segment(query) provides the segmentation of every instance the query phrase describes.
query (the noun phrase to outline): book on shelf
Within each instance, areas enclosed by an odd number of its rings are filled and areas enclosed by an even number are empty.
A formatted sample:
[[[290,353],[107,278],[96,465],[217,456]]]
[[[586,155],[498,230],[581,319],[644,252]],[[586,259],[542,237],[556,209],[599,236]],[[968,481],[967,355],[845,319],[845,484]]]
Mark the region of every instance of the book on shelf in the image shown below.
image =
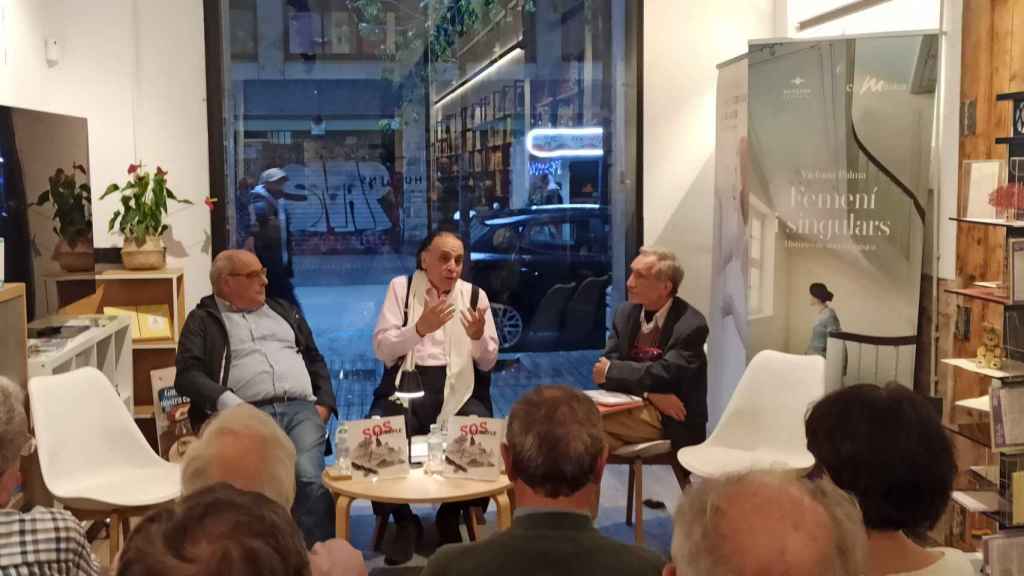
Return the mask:
[[[471,416],[454,416],[449,419],[448,428],[447,445],[445,451],[445,464],[441,475],[449,477],[485,480],[496,480],[500,475],[502,464],[500,449],[504,434],[504,420]]]
[[[103,310],[104,314],[109,315],[125,316],[129,318],[133,341],[144,341],[167,340],[173,339],[173,333],[171,328],[170,309],[166,304],[158,304],[154,305],[124,306],[105,306]]]
[[[992,449],[996,451],[1015,451],[1024,450],[1024,385],[1018,382],[1009,384],[998,380],[993,380],[989,389],[989,394],[991,410],[990,421]]]

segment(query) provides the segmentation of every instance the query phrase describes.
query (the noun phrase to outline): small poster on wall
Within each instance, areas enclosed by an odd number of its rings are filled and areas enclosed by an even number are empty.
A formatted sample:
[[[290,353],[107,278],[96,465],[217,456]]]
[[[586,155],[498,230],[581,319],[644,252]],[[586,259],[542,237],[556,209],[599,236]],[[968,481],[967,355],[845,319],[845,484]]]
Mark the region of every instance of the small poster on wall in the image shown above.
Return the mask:
[[[394,416],[385,418],[357,420],[348,423],[348,443],[351,453],[352,480],[371,480],[377,478],[390,478],[406,476],[409,472],[409,445],[403,416]]]
[[[442,475],[452,477],[485,480],[497,480],[501,472],[502,464],[500,448],[504,433],[504,421],[499,419],[464,416],[453,416],[448,423],[448,440],[445,452],[445,464]]]

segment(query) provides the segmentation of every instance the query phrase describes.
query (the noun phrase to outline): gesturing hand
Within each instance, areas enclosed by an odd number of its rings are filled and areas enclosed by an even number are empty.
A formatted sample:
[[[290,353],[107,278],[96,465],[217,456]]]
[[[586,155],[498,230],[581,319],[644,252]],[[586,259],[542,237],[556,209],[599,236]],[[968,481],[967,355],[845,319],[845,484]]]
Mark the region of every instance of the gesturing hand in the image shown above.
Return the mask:
[[[462,325],[470,339],[475,341],[480,339],[483,335],[485,323],[485,311],[479,310],[464,311],[461,316]]]
[[[662,414],[679,421],[684,421],[686,416],[686,411],[682,402],[677,396],[670,394],[648,393],[647,398],[655,408],[659,410]]]
[[[415,325],[416,332],[422,337],[432,333],[443,327],[446,323],[454,317],[455,313],[455,307],[443,299],[440,299],[433,303],[429,303],[420,316]]]

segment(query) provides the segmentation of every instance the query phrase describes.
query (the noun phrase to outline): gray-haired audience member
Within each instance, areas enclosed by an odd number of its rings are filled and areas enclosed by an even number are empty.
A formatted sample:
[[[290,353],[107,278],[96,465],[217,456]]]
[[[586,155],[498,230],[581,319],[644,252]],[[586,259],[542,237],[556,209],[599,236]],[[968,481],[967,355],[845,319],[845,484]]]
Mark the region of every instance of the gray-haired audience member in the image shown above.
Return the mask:
[[[21,484],[20,459],[34,450],[34,441],[28,432],[28,421],[25,409],[25,396],[20,387],[5,377],[0,376],[0,568],[1,574],[61,575],[99,575],[99,566],[92,554],[82,524],[67,511],[37,507],[27,513],[6,508]]]
[[[719,479],[705,479],[686,489],[676,512],[672,545],[672,563],[664,568],[663,576],[858,576],[862,575],[866,541],[860,512],[855,500],[826,479],[809,480],[778,472],[752,472]]]
[[[220,412],[202,429],[200,437],[189,449],[182,467],[182,482],[183,494],[187,495],[218,483],[228,483],[239,489],[261,493],[287,509],[291,509],[295,496],[296,484],[294,475],[296,452],[292,442],[268,414],[248,404],[241,404]],[[313,576],[365,576],[367,572],[361,553],[344,540],[335,538],[314,544],[309,556]]]
[[[311,570],[302,535],[286,508],[262,494],[238,489],[225,482],[203,488],[149,514],[132,531],[118,561],[116,576],[310,576]]]
[[[564,386],[539,386],[522,396],[512,408],[506,423],[506,438],[501,450],[508,477],[512,481],[517,507],[511,528],[479,542],[444,546],[431,557],[422,576],[556,574],[563,576],[590,576],[596,574],[637,575],[658,575],[664,563],[658,555],[644,548],[619,542],[603,536],[592,525],[607,453],[600,416],[593,402],[580,391]]]

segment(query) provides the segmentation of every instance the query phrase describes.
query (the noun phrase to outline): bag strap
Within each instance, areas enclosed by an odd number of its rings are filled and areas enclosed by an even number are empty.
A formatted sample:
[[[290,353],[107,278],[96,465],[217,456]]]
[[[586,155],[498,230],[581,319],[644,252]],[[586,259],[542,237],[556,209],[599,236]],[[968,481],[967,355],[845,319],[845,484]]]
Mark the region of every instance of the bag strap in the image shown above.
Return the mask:
[[[411,291],[413,278],[413,274],[410,274],[407,278],[407,291],[405,296],[403,312],[403,322],[402,327],[406,327],[408,320],[408,314],[409,296]]]

